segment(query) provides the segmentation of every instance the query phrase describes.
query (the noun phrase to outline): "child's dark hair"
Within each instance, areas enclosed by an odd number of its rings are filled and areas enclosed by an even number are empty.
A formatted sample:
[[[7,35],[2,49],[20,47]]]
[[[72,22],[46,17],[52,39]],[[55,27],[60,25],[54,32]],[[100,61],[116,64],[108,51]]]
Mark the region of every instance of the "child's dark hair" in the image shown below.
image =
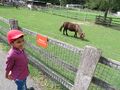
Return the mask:
[[[18,38],[13,40],[11,43],[14,43],[17,39],[25,37],[23,36],[25,35],[22,36]]]

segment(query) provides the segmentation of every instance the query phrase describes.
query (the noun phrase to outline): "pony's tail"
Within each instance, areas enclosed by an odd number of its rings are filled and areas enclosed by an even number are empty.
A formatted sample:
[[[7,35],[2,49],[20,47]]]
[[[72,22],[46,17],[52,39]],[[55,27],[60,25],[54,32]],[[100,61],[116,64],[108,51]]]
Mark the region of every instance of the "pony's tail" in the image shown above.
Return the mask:
[[[60,30],[61,33],[63,26],[64,25],[62,25],[59,30]]]

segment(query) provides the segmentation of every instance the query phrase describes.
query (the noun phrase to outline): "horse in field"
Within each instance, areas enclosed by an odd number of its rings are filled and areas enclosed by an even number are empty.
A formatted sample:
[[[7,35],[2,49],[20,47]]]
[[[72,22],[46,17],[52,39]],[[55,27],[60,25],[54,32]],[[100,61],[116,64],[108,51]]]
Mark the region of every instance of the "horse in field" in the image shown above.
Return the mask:
[[[69,22],[64,22],[62,26],[61,26],[59,30],[62,31],[63,30],[63,35],[67,34],[66,35],[68,36],[67,30],[72,31],[70,32],[75,32],[74,37],[78,38],[77,37],[77,33],[79,35],[80,39],[84,39],[85,35],[85,33],[83,33],[83,32],[79,25],[77,24],[76,24]],[[63,29],[63,28],[64,28],[65,29]]]

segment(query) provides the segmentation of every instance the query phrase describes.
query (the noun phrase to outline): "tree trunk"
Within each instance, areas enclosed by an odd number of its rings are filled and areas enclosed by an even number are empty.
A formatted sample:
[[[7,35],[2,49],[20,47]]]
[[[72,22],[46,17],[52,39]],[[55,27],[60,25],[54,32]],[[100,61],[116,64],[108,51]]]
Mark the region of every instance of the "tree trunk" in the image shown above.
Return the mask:
[[[108,7],[105,11],[104,18],[104,20],[106,20],[108,13],[109,9]]]
[[[105,12],[104,16],[104,20],[106,20],[108,13],[109,10],[111,6],[110,7],[111,3],[111,0],[108,0],[107,4],[108,4],[106,9]]]

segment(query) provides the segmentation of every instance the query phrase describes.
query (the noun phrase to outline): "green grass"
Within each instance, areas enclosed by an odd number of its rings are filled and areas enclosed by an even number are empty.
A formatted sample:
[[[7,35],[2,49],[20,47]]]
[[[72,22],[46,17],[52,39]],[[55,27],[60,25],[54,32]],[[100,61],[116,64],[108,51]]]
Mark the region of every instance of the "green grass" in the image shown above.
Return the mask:
[[[44,9],[40,11],[46,12],[51,14],[60,15],[64,17],[75,18],[82,21],[86,20],[89,21],[94,21],[96,17],[96,15],[102,15],[103,13],[98,12],[96,13],[95,11],[95,13],[87,11],[88,10],[73,10],[61,9],[63,8],[59,9],[50,8],[46,9],[44,11]]]
[[[35,11],[31,11],[26,9],[22,9],[22,8],[17,10],[17,9],[11,7],[7,8],[0,7],[0,16],[2,16],[9,19],[10,18],[14,18],[18,20],[21,27],[24,27],[29,29],[33,31],[39,32],[39,33],[47,35],[56,39],[58,39],[62,41],[66,42],[78,47],[82,48],[86,45],[89,45],[94,46],[101,49],[102,51],[103,56],[114,59],[120,61],[120,39],[119,41],[120,35],[120,31],[113,29],[109,27],[106,27],[93,24],[95,23],[89,22],[78,21],[71,19],[67,18],[53,15],[41,12]],[[86,34],[86,41],[82,41],[82,40],[71,37],[64,36],[60,31],[59,33],[59,28],[64,21],[69,21],[79,23]],[[67,71],[64,71],[56,65],[56,69],[51,62],[49,64],[48,61],[44,61],[44,57],[43,60],[42,58],[43,62],[49,66],[51,68],[59,73],[61,73],[62,76],[68,77],[68,79],[72,80],[72,82],[74,77],[72,75],[74,74],[69,74],[69,71],[67,75],[65,72]],[[57,50],[57,47],[55,52],[52,52],[52,49],[49,50],[52,46],[48,46],[48,50],[48,51],[57,55],[58,56],[60,55],[56,53],[60,50]],[[114,85],[118,87],[119,81],[116,82],[118,83],[113,83],[116,81],[111,81],[113,85]],[[114,73],[113,69],[112,71],[111,69],[108,73]],[[72,36],[74,34],[69,32],[69,35]],[[36,42],[32,40],[34,39],[30,39],[30,41],[35,43]],[[93,17],[90,18],[94,19],[94,14],[93,12]],[[119,73],[115,71],[115,75]],[[71,59],[70,62],[69,61],[65,61],[67,62],[71,63]],[[68,58],[67,55],[65,59],[65,60]],[[38,58],[41,58],[40,54]],[[58,13],[60,12],[54,11]],[[72,11],[70,11],[71,13],[72,15]],[[4,25],[2,24],[0,23],[0,25]],[[115,79],[112,80],[116,80],[116,77]],[[34,53],[34,54],[38,55],[35,53]],[[63,58],[62,57],[62,56],[59,57]],[[105,79],[105,77],[102,78]],[[65,50],[61,51],[62,52]],[[92,15],[92,12],[91,13]],[[54,49],[54,46],[53,47]]]
[[[120,71],[114,68],[109,67],[105,65],[99,63],[97,66],[95,73],[95,76],[108,83],[118,90],[120,89],[120,74],[119,76],[120,72]]]
[[[102,49],[104,57],[105,56],[113,59],[120,60],[120,39],[119,41],[120,36],[120,32],[114,29],[107,27],[96,25],[93,23],[86,22],[82,22],[71,19],[66,18],[52,15],[36,11],[32,11],[25,9],[20,9],[18,10],[14,8],[10,7],[11,8],[6,8],[0,7],[0,16],[2,16],[9,19],[9,18],[13,18],[18,19],[20,26],[23,27],[30,29],[30,30],[38,32],[49,36],[63,41],[75,45],[73,46],[84,47],[86,45],[91,45],[96,47]],[[70,37],[64,36],[60,31],[59,33],[59,28],[64,21],[68,21],[80,23],[82,28],[86,34],[86,39],[89,41],[84,41]],[[73,36],[73,33],[70,33],[68,34]]]
[[[87,21],[94,22],[97,15],[98,17],[98,15],[103,16],[104,14],[104,12],[99,11],[95,11],[87,9],[72,9],[58,8],[47,8],[45,9],[39,9],[39,11],[45,12],[51,14],[56,15],[60,16],[59,15],[63,17],[72,18],[77,19],[75,20]],[[115,23],[120,24],[120,18],[114,16],[113,14],[109,13],[108,12],[108,17],[111,17],[112,18],[112,22]]]
[[[44,54],[40,53],[39,52],[34,50],[30,48],[26,48],[29,53],[36,58],[45,65],[51,69],[58,74],[66,78],[67,80],[73,84],[74,82],[75,77],[75,73],[74,73],[71,71],[67,70],[60,65],[55,63],[54,61],[53,63],[50,57],[49,59],[42,55]],[[35,53],[32,53],[33,52]],[[66,59],[65,58],[65,60],[66,60]],[[66,74],[66,72],[67,72],[67,73]]]
[[[29,65],[30,74],[34,80],[38,82],[42,88],[44,90],[68,90],[62,86],[62,85],[55,81],[53,81],[49,78],[46,76],[41,72],[37,69],[35,68],[31,65]]]
[[[5,23],[0,21],[0,25],[7,28],[10,26],[6,24]]]

